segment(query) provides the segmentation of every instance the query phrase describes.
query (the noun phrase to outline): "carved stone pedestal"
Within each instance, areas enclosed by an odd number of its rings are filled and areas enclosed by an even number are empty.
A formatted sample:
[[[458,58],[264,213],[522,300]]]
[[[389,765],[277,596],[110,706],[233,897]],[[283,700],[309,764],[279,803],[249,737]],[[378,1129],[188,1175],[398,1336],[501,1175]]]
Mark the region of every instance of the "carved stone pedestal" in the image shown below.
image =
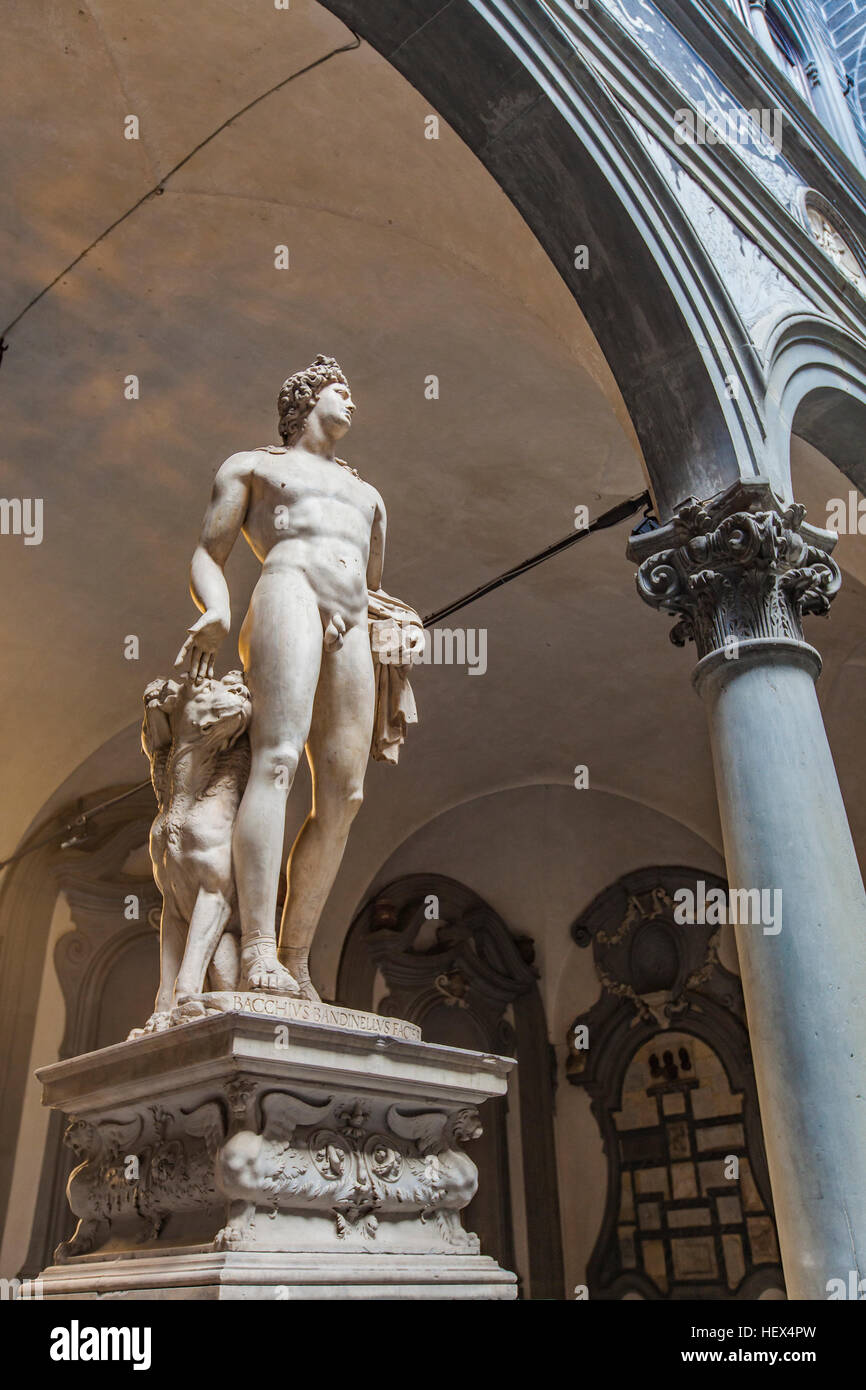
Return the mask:
[[[477,1190],[477,1170],[461,1145],[481,1132],[476,1106],[505,1091],[510,1059],[423,1043],[410,1037],[414,1026],[381,1018],[381,1033],[372,1032],[376,1016],[333,1010],[354,1027],[279,1018],[278,1001],[272,1014],[223,1012],[41,1069],[45,1103],[69,1115],[68,1142],[82,1161],[71,1176],[67,1194],[80,1226],[41,1276],[46,1298],[217,1299],[515,1298],[516,1278],[480,1252],[478,1238],[463,1229],[460,1213]]]

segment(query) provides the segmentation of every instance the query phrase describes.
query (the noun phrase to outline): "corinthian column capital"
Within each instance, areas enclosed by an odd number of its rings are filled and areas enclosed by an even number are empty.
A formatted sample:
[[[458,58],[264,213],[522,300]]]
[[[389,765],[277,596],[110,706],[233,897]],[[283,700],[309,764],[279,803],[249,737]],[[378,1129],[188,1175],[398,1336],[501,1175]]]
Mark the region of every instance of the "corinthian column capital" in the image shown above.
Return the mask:
[[[678,617],[670,635],[676,646],[693,639],[700,658],[747,642],[776,641],[803,642],[802,617],[805,613],[826,614],[840,583],[840,570],[829,554],[836,536],[804,523],[805,510],[799,503],[781,504],[765,482],[739,483],[706,504],[689,497],[666,527],[631,539],[629,556],[641,562],[636,576],[638,592],[648,604]]]

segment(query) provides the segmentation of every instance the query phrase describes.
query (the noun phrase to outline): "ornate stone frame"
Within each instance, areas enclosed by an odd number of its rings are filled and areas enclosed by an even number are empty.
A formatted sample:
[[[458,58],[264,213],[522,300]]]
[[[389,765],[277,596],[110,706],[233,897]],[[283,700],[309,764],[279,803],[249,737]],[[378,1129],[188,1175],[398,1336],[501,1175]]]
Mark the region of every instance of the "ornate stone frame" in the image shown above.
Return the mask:
[[[603,991],[594,1005],[574,1021],[569,1030],[570,1053],[566,1069],[568,1082],[588,1090],[608,1161],[608,1181],[602,1225],[586,1271],[590,1298],[616,1300],[629,1293],[653,1300],[660,1298],[656,1287],[641,1274],[621,1269],[615,1233],[620,1202],[620,1147],[613,1113],[620,1108],[626,1070],[637,1051],[667,1026],[705,1041],[722,1060],[732,1092],[742,1092],[746,1146],[755,1182],[768,1214],[773,1208],[740,981],[718,961],[718,927],[687,924],[671,935],[679,954],[670,987],[664,991],[643,992],[631,966],[632,927],[652,918],[657,904],[660,916],[666,910],[661,895],[686,887],[693,891],[701,878],[708,892],[715,887],[727,891],[726,881],[713,874],[679,866],[659,866],[628,873],[598,895],[574,923],[570,932],[580,948],[592,947]],[[734,1297],[755,1300],[767,1289],[781,1287],[781,1267],[762,1265],[750,1273]],[[592,1045],[580,1053],[573,1048],[574,1029],[586,1025]],[[689,1293],[678,1290],[678,1297],[706,1298],[706,1287],[697,1283]]]

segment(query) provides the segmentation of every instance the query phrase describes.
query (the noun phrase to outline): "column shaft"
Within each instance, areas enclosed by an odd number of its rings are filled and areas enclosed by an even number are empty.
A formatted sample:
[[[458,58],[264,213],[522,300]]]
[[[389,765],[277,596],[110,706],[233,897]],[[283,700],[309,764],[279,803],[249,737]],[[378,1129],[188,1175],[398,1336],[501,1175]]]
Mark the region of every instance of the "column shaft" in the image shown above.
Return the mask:
[[[850,1271],[866,1272],[866,898],[814,686],[819,660],[809,646],[779,641],[742,645],[735,661],[715,653],[697,666],[696,683],[706,704],[730,888],[780,890],[781,919],[770,926],[742,922],[735,927],[777,1223],[789,1298],[826,1299],[828,1279],[840,1279],[848,1289]]]

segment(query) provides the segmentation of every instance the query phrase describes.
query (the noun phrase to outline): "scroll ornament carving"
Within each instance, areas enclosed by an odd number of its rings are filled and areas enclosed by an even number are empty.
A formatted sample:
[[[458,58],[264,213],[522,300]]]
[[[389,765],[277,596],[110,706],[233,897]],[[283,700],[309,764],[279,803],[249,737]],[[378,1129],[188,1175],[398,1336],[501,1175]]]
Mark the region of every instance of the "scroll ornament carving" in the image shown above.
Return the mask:
[[[438,1248],[478,1253],[478,1238],[462,1228],[459,1214],[477,1190],[477,1168],[460,1146],[482,1133],[476,1109],[414,1111],[395,1105],[370,1107],[365,1101],[330,1095],[306,1098],[277,1090],[258,1090],[252,1078],[234,1077],[216,1097],[190,1107],[136,1106],[117,1119],[72,1119],[64,1137],[81,1161],[70,1177],[67,1196],[79,1223],[74,1235],[55,1252],[58,1263],[97,1250],[108,1240],[117,1221],[136,1230],[139,1242],[156,1243],[168,1215],[211,1211],[225,1203],[227,1215],[213,1242],[216,1249],[269,1247],[273,1233],[256,1229],[257,1214],[329,1218],[339,1240],[374,1240],[382,1220],[416,1220],[431,1228],[431,1244]]]
[[[736,643],[763,638],[803,641],[801,618],[804,613],[826,614],[841,582],[839,568],[826,552],[809,543],[800,532],[806,509],[795,502],[782,511],[738,511],[719,521],[698,501],[691,497],[678,510],[673,531],[679,543],[644,560],[637,573],[637,590],[648,604],[678,616],[670,635],[676,646],[694,640],[701,658],[718,649],[736,650]]]

